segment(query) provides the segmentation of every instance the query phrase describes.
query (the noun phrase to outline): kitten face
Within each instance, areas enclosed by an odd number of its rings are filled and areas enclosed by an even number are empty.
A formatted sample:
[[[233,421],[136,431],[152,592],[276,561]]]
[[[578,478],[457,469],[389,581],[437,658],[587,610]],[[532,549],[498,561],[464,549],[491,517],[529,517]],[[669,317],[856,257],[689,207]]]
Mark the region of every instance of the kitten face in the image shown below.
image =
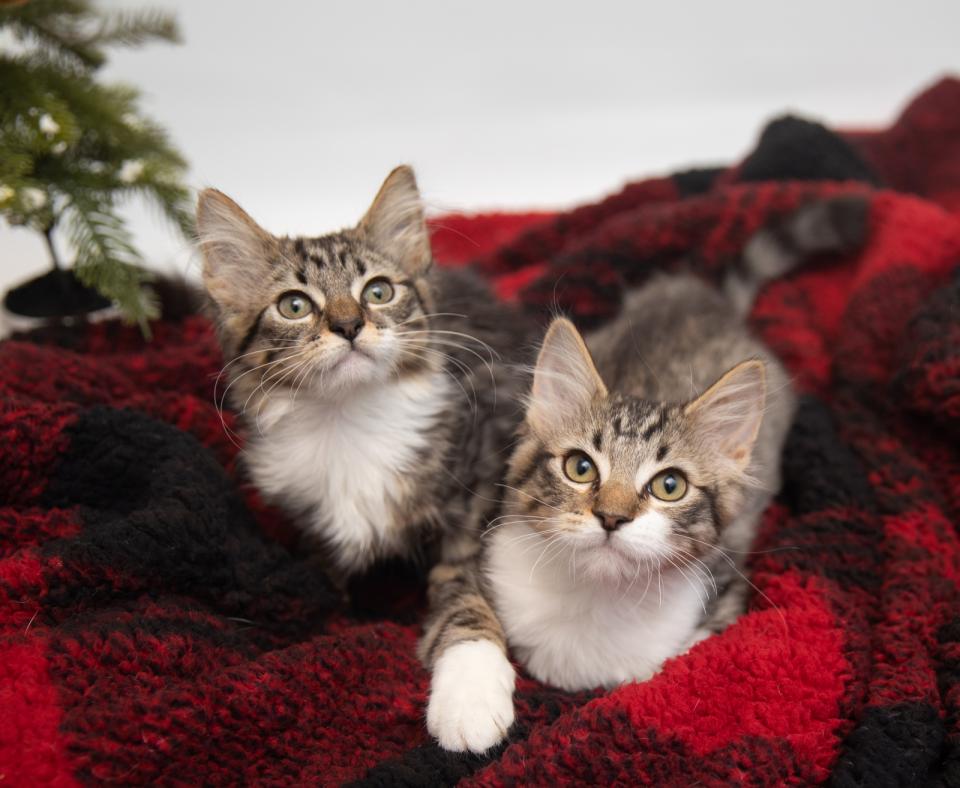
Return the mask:
[[[218,310],[220,335],[236,381],[246,378],[240,390],[266,394],[275,389],[312,390],[325,395],[344,394],[357,387],[428,366],[431,358],[426,335],[430,293],[423,277],[430,265],[429,240],[412,170],[402,167],[391,173],[364,219],[355,228],[316,238],[278,238],[266,232],[225,195],[209,190],[202,193],[198,209],[198,226],[204,258],[204,283]]]
[[[401,368],[420,366],[427,352],[417,353],[413,350],[421,345],[415,332],[425,329],[423,300],[416,281],[407,274],[398,263],[357,240],[343,234],[312,239],[280,240],[272,275],[258,288],[247,314],[257,313],[236,348],[239,353],[265,351],[265,358],[272,363],[270,377],[280,385],[302,385],[329,393],[369,382],[381,382]]]
[[[753,360],[739,365],[692,404],[657,403],[606,391],[575,328],[566,321],[555,321],[547,336],[537,367],[523,438],[511,461],[508,483],[513,489],[510,509],[543,537],[550,559],[597,580],[633,581],[645,570],[693,564],[712,553],[726,518],[735,510],[763,410],[764,392],[763,365]]]

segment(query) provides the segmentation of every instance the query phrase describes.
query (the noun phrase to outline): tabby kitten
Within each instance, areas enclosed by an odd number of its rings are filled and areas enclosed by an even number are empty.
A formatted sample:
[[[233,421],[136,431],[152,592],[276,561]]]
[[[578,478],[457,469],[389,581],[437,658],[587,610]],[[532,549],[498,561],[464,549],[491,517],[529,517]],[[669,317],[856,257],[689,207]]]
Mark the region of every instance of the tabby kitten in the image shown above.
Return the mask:
[[[584,340],[569,320],[555,319],[543,340],[517,445],[508,464],[506,512],[487,532],[482,557],[466,566],[434,569],[436,614],[424,640],[435,666],[430,712],[447,748],[480,750],[501,741],[513,716],[513,669],[505,654],[501,630],[470,619],[491,601],[511,651],[534,678],[573,691],[651,677],[666,660],[733,622],[743,609],[746,583],[741,560],[752,545],[761,513],[779,488],[780,453],[794,410],[794,397],[782,366],[748,329],[745,320],[759,286],[814,253],[847,249],[861,241],[866,215],[864,200],[842,198],[805,207],[781,226],[757,233],[722,292],[689,275],[660,276],[626,297],[620,317]],[[487,695],[471,690],[472,677],[480,672],[497,678]]]
[[[744,590],[738,560],[751,546],[760,514],[779,487],[779,455],[793,411],[793,400],[783,368],[733,320],[725,301],[698,280],[682,278],[657,280],[628,300],[622,319],[590,338],[600,372],[572,323],[559,319],[550,328],[539,357],[526,420],[527,430],[510,463],[510,517],[491,535],[486,567],[492,598],[512,649],[534,677],[569,690],[648,679],[665,660],[732,622],[739,612]],[[661,338],[645,344],[643,357],[636,351],[637,336]]]
[[[218,334],[226,360],[227,393],[246,433],[245,464],[261,493],[294,515],[307,540],[321,550],[334,577],[342,581],[380,559],[398,556],[459,560],[476,551],[480,526],[497,497],[508,444],[521,415],[514,401],[522,384],[503,367],[523,360],[522,348],[532,345],[533,327],[513,309],[495,300],[481,280],[467,271],[433,267],[427,227],[414,175],[410,167],[399,167],[390,174],[358,226],[319,237],[276,237],[260,227],[237,204],[215,189],[200,194],[197,218],[205,287],[213,303]]]

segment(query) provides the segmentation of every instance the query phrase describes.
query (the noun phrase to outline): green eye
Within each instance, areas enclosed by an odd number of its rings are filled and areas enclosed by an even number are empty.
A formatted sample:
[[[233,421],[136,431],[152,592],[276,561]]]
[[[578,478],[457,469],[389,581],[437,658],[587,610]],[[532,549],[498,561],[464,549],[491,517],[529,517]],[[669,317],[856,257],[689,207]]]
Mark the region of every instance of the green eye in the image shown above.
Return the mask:
[[[293,320],[305,317],[313,312],[313,303],[307,295],[298,291],[293,291],[285,294],[278,300],[277,307],[280,314],[286,319]]]
[[[572,481],[579,483],[590,483],[596,480],[599,475],[596,467],[593,461],[583,452],[572,452],[565,458],[563,466],[566,476]]]
[[[685,494],[688,486],[686,479],[679,470],[670,469],[657,474],[647,485],[648,491],[657,498],[669,502],[680,500]]]
[[[390,282],[383,278],[373,280],[366,285],[362,293],[362,299],[371,304],[378,305],[385,304],[391,301],[394,296],[394,289]]]

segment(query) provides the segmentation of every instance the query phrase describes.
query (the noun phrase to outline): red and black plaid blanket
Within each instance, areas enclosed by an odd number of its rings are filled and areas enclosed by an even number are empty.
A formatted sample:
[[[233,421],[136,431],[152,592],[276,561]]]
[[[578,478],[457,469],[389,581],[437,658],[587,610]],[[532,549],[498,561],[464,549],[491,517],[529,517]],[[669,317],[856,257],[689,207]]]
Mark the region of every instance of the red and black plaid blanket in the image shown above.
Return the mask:
[[[423,723],[428,677],[413,655],[423,608],[422,581],[392,566],[358,583],[346,609],[306,559],[289,551],[290,526],[251,490],[213,402],[213,384],[222,363],[208,322],[196,316],[156,324],[152,343],[115,323],[17,336],[0,344],[0,784],[31,786],[74,783],[257,784],[650,783],[669,785],[834,783],[840,785],[960,785],[960,237],[960,81],[945,80],[923,94],[884,132],[836,134],[812,122],[787,117],[767,126],[755,151],[737,168],[694,171],[631,184],[607,200],[559,215],[448,217],[437,223],[434,248],[441,263],[475,262],[503,296],[546,311],[559,304],[587,327],[614,314],[623,288],[681,260],[712,276],[734,261],[750,234],[807,200],[840,193],[860,193],[870,201],[869,238],[858,254],[822,260],[765,289],[753,313],[754,326],[787,363],[804,398],[786,449],[784,490],[767,515],[750,568],[757,587],[748,613],[726,632],[671,662],[652,680],[604,693],[566,694],[520,677],[517,724],[505,746],[483,758],[444,753],[429,740]]]

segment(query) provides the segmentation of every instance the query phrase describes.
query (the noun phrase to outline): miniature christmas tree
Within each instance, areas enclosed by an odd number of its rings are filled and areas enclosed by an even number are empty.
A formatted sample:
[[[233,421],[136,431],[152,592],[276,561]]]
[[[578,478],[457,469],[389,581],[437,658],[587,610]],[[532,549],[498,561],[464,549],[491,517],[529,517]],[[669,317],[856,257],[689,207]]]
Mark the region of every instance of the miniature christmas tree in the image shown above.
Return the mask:
[[[98,71],[105,63],[104,49],[113,46],[135,47],[152,40],[175,42],[180,38],[173,17],[156,11],[104,13],[88,0],[0,0],[0,35],[14,42],[0,53],[0,214],[12,225],[28,227],[45,236],[54,268],[51,274],[62,285],[66,274],[115,303],[125,317],[147,330],[147,320],[156,316],[156,304],[144,283],[149,278],[118,209],[128,198],[143,198],[157,206],[181,234],[192,236],[190,194],[182,181],[187,163],[169,142],[163,129],[140,113],[137,89],[124,85],[105,85],[97,81]],[[64,271],[55,251],[54,238],[73,249],[73,272]]]

